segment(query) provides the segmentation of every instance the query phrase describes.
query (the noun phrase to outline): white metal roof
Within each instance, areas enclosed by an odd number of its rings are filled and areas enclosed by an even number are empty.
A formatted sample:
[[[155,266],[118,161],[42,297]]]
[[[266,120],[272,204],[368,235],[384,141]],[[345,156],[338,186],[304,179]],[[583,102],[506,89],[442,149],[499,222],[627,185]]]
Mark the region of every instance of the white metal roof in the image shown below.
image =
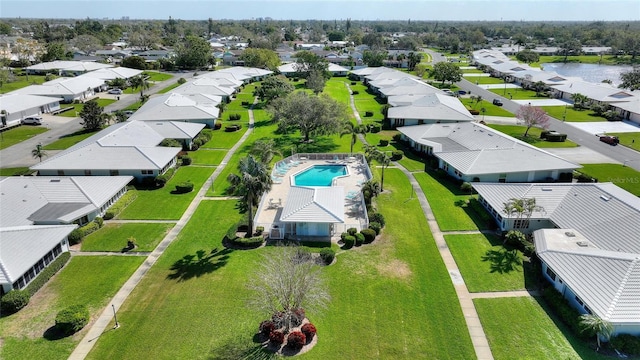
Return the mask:
[[[586,96],[591,99],[604,102],[612,102],[610,103],[633,101],[638,98],[634,93],[628,90],[620,89],[612,85],[604,83],[600,83],[596,84],[583,81],[571,81],[571,82],[560,84],[553,87],[557,90],[571,94],[579,93]]]
[[[111,68],[106,68],[93,71],[87,73],[80,76],[87,77],[91,77],[100,79],[105,80],[112,80],[118,78],[124,79],[128,79],[143,73],[143,71],[141,70],[124,67],[115,67]]]
[[[394,96],[395,101],[403,100],[412,102],[404,106],[395,106],[388,109],[388,117],[392,119],[419,119],[457,121],[471,121],[475,120],[466,108],[457,98],[441,94],[431,93],[433,94],[408,96]]]
[[[151,98],[128,119],[132,121],[139,120],[147,121],[164,120],[182,120],[186,121],[191,120],[204,120],[217,119],[219,115],[219,109],[213,102],[207,103],[197,103],[195,99],[180,93],[173,92]]]
[[[344,188],[335,186],[329,187],[308,187],[292,186],[287,197],[287,201],[283,209],[280,220],[284,222],[301,222],[324,223],[343,223],[345,218],[344,211]]]
[[[49,70],[74,71],[92,71],[105,68],[113,67],[113,65],[87,61],[72,61],[56,60],[56,61],[37,64],[27,67],[27,69],[32,70],[46,71]]]
[[[188,82],[173,89],[171,92],[177,94],[205,94],[221,96],[231,96],[235,92],[235,88],[221,85],[219,83],[216,79],[198,78],[196,81]]]
[[[425,83],[416,80],[414,84],[405,85],[399,86],[391,86],[379,89],[379,92],[388,97],[396,95],[425,95],[435,93],[443,93],[438,89]]]
[[[104,80],[95,78],[78,76],[79,77],[67,78],[59,78],[46,82],[41,85],[31,85],[11,92],[11,94],[25,94],[50,96],[61,95],[75,95],[83,93],[89,89],[93,89],[102,86],[105,82]]]
[[[277,68],[279,72],[284,74],[293,73],[297,72],[296,63],[288,63],[282,65]],[[346,72],[350,70],[344,67],[333,63],[329,63],[328,66],[328,71],[333,73],[340,72]]]
[[[144,123],[166,139],[192,139],[196,137],[206,125],[204,124],[184,122],[170,121],[147,121]]]
[[[42,96],[23,94],[7,94],[5,95],[0,95],[0,110],[5,110],[8,114],[17,113],[25,110],[39,107],[51,104],[55,104],[64,99],[46,96]]]
[[[0,283],[13,283],[38,261],[54,248],[70,233],[75,229],[77,225],[42,225],[40,226],[24,226],[0,228],[0,247],[2,250],[0,253]]]

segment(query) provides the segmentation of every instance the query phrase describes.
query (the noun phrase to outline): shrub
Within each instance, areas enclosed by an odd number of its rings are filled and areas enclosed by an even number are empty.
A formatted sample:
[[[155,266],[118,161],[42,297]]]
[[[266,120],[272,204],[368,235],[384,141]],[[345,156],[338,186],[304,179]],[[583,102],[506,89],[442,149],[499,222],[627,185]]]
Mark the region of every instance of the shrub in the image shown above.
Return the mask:
[[[184,84],[188,81],[187,80],[181,77],[181,79],[180,77],[177,81],[178,84]]]
[[[192,158],[186,155],[185,155],[180,159],[182,160],[181,165],[186,166],[190,165],[192,162]]]
[[[355,243],[355,237],[350,235],[346,235],[343,240],[344,244],[344,248],[348,249],[353,247]]]
[[[564,297],[553,287],[548,287],[543,292],[543,297],[547,303],[553,310],[556,315],[560,318],[562,322],[569,326],[574,333],[575,334],[581,337],[585,336],[580,325],[580,313],[568,303]]]
[[[367,244],[368,244],[374,241],[376,236],[376,234],[375,230],[371,229],[365,229],[361,230],[361,234],[364,236],[364,243]]]
[[[164,175],[158,175],[154,180],[155,185],[158,187],[164,187],[168,181],[169,180],[167,176],[163,174]]]
[[[577,173],[579,174],[573,177],[576,178],[576,179],[578,183],[584,183],[597,182],[597,179],[594,178],[588,175],[580,173]]]
[[[262,236],[255,236],[257,237],[252,237],[248,238],[238,237],[233,240],[234,244],[240,247],[247,248],[255,248],[261,246],[264,241],[264,237]]]
[[[264,231],[264,226],[256,226],[256,230],[255,232],[256,234],[260,234],[261,235]]]
[[[103,228],[102,227],[104,223],[104,221],[102,217],[96,217],[94,220],[95,223],[97,223],[99,228]]]
[[[349,84],[354,85],[358,84],[354,81],[353,81]]]
[[[526,235],[521,232],[517,230],[510,230],[505,234],[504,238],[505,244],[518,248],[522,248],[525,243],[526,241],[527,243]]]
[[[370,222],[369,226],[369,230],[370,229],[374,230],[376,235],[380,234],[381,230],[381,225],[377,222]]]
[[[218,130],[221,129],[222,125],[220,122],[216,122],[214,125],[214,130]]]
[[[395,150],[391,152],[393,153],[392,154],[391,159],[393,161],[397,161],[402,159],[404,155],[404,152],[401,150]]]
[[[236,124],[236,125],[225,126],[225,132],[234,132],[239,130],[240,128],[241,130],[241,126],[240,124]]]
[[[384,216],[380,213],[376,212],[374,212],[368,215],[370,223],[372,222],[376,222],[380,224],[381,227],[384,227],[386,223],[385,222]]]
[[[28,303],[30,299],[30,293],[24,290],[11,290],[0,299],[0,309],[3,314],[12,314],[20,310],[25,307]]]
[[[74,229],[68,236],[68,240],[70,245],[74,245],[80,243],[83,237],[83,232],[82,230],[78,228],[79,229]]]
[[[90,315],[86,305],[72,305],[60,311],[57,315],[55,321],[55,327],[65,335],[70,335],[75,333],[82,329],[89,321]]]
[[[347,230],[347,234],[353,236],[357,233],[357,229],[355,228],[350,228],[348,229]]]
[[[52,277],[67,263],[71,256],[69,252],[65,252],[61,254],[53,261],[33,279],[25,289],[28,293],[32,296],[43,286],[47,283],[50,278]]]
[[[183,182],[176,184],[175,188],[177,189],[175,191],[180,194],[184,193],[188,193],[192,191],[193,191],[194,185],[194,184],[188,181],[187,182]]]
[[[306,336],[307,341],[308,341],[312,340],[315,335],[316,335],[317,331],[316,327],[311,323],[306,323],[308,324],[304,324],[301,328],[301,332]]]
[[[327,265],[331,264],[335,258],[335,251],[330,248],[322,248],[320,252],[320,257],[324,264]]]
[[[299,331],[293,331],[288,335],[287,340],[287,346],[295,350],[300,350],[306,343],[306,338],[305,334]]]
[[[546,134],[546,140],[550,142],[563,142],[566,140],[567,136],[567,134],[553,133],[548,133],[550,134]]]
[[[359,91],[355,90],[353,92],[352,90],[352,95],[358,95],[359,93]]]
[[[237,237],[236,232],[237,234],[237,229],[238,225],[236,224],[234,224],[230,226],[226,233],[226,235],[227,239],[232,240],[236,239]]]
[[[373,112],[371,111],[365,111],[365,117],[371,117],[373,116]]]
[[[179,141],[178,141],[174,139],[164,139],[159,145],[159,146],[166,147],[182,147],[182,146]]]
[[[363,234],[359,233],[357,233],[354,235],[355,239],[355,245],[357,246],[361,246],[364,242],[365,238]]]
[[[372,125],[370,128],[370,132],[373,133],[377,133],[381,131],[382,129],[383,128],[379,125]]]
[[[388,146],[389,142],[389,140],[381,139],[379,141],[379,146],[385,147]]]
[[[468,182],[463,182],[460,187],[460,190],[467,193],[471,194],[473,190],[473,189],[472,185]]]
[[[615,348],[627,354],[634,355],[640,355],[640,337],[628,334],[621,334],[616,336],[611,339],[611,345]]]
[[[249,102],[247,101],[242,101],[241,104],[243,106],[249,106]]]
[[[134,201],[137,197],[137,192],[129,190],[117,200],[117,202],[110,207],[106,212],[104,216],[106,220],[112,219],[116,216],[127,206]]]
[[[236,121],[241,119],[242,117],[242,115],[237,113],[231,113],[233,114],[229,114],[229,120],[232,121]]]
[[[265,320],[260,323],[259,328],[260,333],[266,336],[267,336],[272,332],[275,330],[275,325],[273,321],[269,320]]]

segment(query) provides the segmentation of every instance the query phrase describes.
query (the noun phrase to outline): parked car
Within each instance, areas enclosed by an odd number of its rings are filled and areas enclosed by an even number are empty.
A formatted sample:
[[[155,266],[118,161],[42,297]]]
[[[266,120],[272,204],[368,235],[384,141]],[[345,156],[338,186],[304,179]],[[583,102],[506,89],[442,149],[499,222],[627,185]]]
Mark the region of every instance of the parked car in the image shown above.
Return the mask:
[[[21,123],[27,125],[41,125],[42,123],[42,117],[36,116],[32,116],[34,117],[27,117],[21,120]]]
[[[125,113],[124,114],[128,117],[132,116],[134,112],[133,110],[127,110],[123,112]]]
[[[467,92],[463,90],[459,90],[456,92],[460,95],[466,95],[467,93]]]
[[[442,90],[445,94],[451,96],[455,96],[455,95],[452,91],[448,89],[443,89],[445,90]]]
[[[494,99],[492,103],[497,106],[503,106],[503,104],[500,99]]]
[[[117,88],[113,88],[113,89],[108,90],[108,94],[120,95],[124,93],[123,92],[121,89]]]
[[[617,136],[613,136],[603,135],[601,136],[599,136],[599,140],[613,146],[617,145],[619,143],[619,139]]]

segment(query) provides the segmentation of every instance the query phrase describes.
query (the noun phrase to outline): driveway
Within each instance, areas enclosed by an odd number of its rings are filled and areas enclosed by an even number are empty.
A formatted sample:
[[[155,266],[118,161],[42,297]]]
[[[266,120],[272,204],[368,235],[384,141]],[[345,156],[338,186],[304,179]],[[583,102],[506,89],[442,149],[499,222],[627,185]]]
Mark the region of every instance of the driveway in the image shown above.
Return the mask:
[[[598,152],[583,146],[572,148],[544,148],[544,150],[557,156],[559,156],[569,161],[580,164],[588,164],[611,163],[620,164],[621,162],[615,160],[609,157]]]
[[[614,121],[612,122],[605,121],[601,122],[566,122],[570,125],[589,133],[594,135],[598,134],[611,133],[621,133],[636,132],[640,132],[640,128],[637,124],[629,122],[621,122]]]
[[[571,103],[558,99],[529,99],[525,100],[511,100],[515,103],[521,105],[525,105],[529,104],[533,106],[539,106],[537,107],[548,106],[562,106],[571,105]]]

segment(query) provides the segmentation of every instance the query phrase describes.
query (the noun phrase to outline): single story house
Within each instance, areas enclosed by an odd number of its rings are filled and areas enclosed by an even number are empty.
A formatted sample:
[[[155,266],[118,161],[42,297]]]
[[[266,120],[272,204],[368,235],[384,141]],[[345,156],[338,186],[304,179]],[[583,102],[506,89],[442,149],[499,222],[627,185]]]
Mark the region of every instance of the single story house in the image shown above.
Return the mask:
[[[366,77],[366,83],[371,90],[378,93],[380,88],[386,88],[396,86],[410,85],[414,85],[416,81],[422,81],[417,77],[407,73],[399,72],[387,72],[378,74],[371,75]]]
[[[104,80],[90,77],[79,76],[71,78],[59,78],[46,82],[41,85],[30,85],[20,89],[11,92],[10,94],[32,95],[46,96],[59,98],[63,98],[63,102],[70,103],[76,100],[82,101],[90,99],[98,92],[106,90],[107,86]]]
[[[0,95],[0,114],[1,126],[14,125],[19,124],[21,120],[27,117],[36,116],[45,113],[50,113],[60,109],[60,102],[64,99],[55,97],[31,95],[11,94],[7,94],[5,95]]]
[[[362,81],[366,82],[365,78],[368,76],[378,74],[385,72],[399,72],[397,70],[385,67],[364,67],[364,68],[353,70],[350,73],[355,77]]]
[[[153,178],[164,173],[170,168],[175,166],[177,156],[183,148],[166,147],[158,146],[165,138],[143,121],[128,121],[111,126],[67,149],[56,154],[29,168],[34,171],[38,171],[38,175],[51,176],[107,176],[130,175],[140,182],[145,178]]]
[[[438,159],[438,166],[452,177],[468,182],[546,182],[559,180],[563,174],[570,173],[581,166],[568,161],[541,149],[535,147],[478,123],[470,122],[462,122],[451,124],[430,124],[399,127],[402,139],[408,141],[411,147],[421,153],[434,156]]]
[[[278,71],[282,74],[288,77],[294,76],[298,73],[297,68],[297,63],[294,62],[290,63],[284,64],[278,67]],[[332,63],[328,63],[328,71],[334,76],[346,76],[349,71],[349,69],[339,65]]]
[[[338,228],[336,224],[344,224],[345,220],[344,207],[344,188],[339,186],[323,187],[314,187],[292,186],[289,191],[286,204],[283,209],[279,221],[284,224],[284,234],[290,236],[300,236],[329,237],[336,234],[335,233]]]
[[[632,101],[615,103],[611,105],[614,110],[618,112],[623,119],[631,121],[637,124],[640,124],[640,96],[636,96]]]
[[[383,99],[398,95],[425,95],[437,93],[442,93],[441,90],[434,87],[419,80],[409,79],[411,83],[400,85],[394,85],[378,89],[381,98]]]
[[[554,86],[551,89],[553,97],[571,100],[572,96],[578,93],[587,97],[591,103],[599,103],[604,105],[632,101],[638,98],[632,91],[618,88],[612,85],[605,83],[592,83],[580,80],[577,80]]]
[[[212,99],[201,96],[196,96],[192,97],[180,93],[172,92],[151,98],[130,117],[128,121],[141,121],[150,122],[167,121],[184,122],[198,124],[202,124],[210,128],[213,128],[221,110],[214,104]],[[198,103],[195,99],[204,99],[210,100],[206,103]],[[201,127],[195,134],[200,133]]]
[[[425,95],[407,95],[393,96],[389,98],[388,102],[391,106],[386,113],[392,127],[437,123],[474,121],[474,118],[458,98],[442,94],[433,93]]]
[[[228,73],[240,75],[245,76],[249,76],[252,81],[260,81],[265,79],[269,75],[273,74],[273,71],[268,70],[264,69],[249,67],[232,67],[214,71],[220,73]]]
[[[81,76],[86,77],[90,77],[100,79],[105,81],[112,80],[117,78],[124,79],[130,79],[143,73],[143,71],[141,70],[123,67],[115,67],[111,68],[107,68],[89,72]]]
[[[106,64],[90,61],[78,61],[56,60],[56,61],[40,63],[24,68],[28,74],[39,74],[44,75],[50,73],[54,73],[59,75],[74,76],[105,68],[114,67],[110,64]]]
[[[636,234],[640,233],[640,199],[611,183],[557,183],[553,184],[474,184],[480,201],[494,217],[502,230],[517,229],[527,232],[533,231],[536,252],[542,263],[542,275],[581,313],[595,314],[613,325],[614,334],[640,335],[640,246]],[[517,219],[517,214],[509,214],[504,211],[504,205],[512,199],[535,199],[539,209],[534,211],[530,219]]]
[[[184,95],[189,94],[204,94],[220,96],[224,102],[229,102],[236,91],[237,87],[231,86],[232,82],[228,80],[224,79],[198,78],[179,86],[170,91],[173,92],[171,93]]]

